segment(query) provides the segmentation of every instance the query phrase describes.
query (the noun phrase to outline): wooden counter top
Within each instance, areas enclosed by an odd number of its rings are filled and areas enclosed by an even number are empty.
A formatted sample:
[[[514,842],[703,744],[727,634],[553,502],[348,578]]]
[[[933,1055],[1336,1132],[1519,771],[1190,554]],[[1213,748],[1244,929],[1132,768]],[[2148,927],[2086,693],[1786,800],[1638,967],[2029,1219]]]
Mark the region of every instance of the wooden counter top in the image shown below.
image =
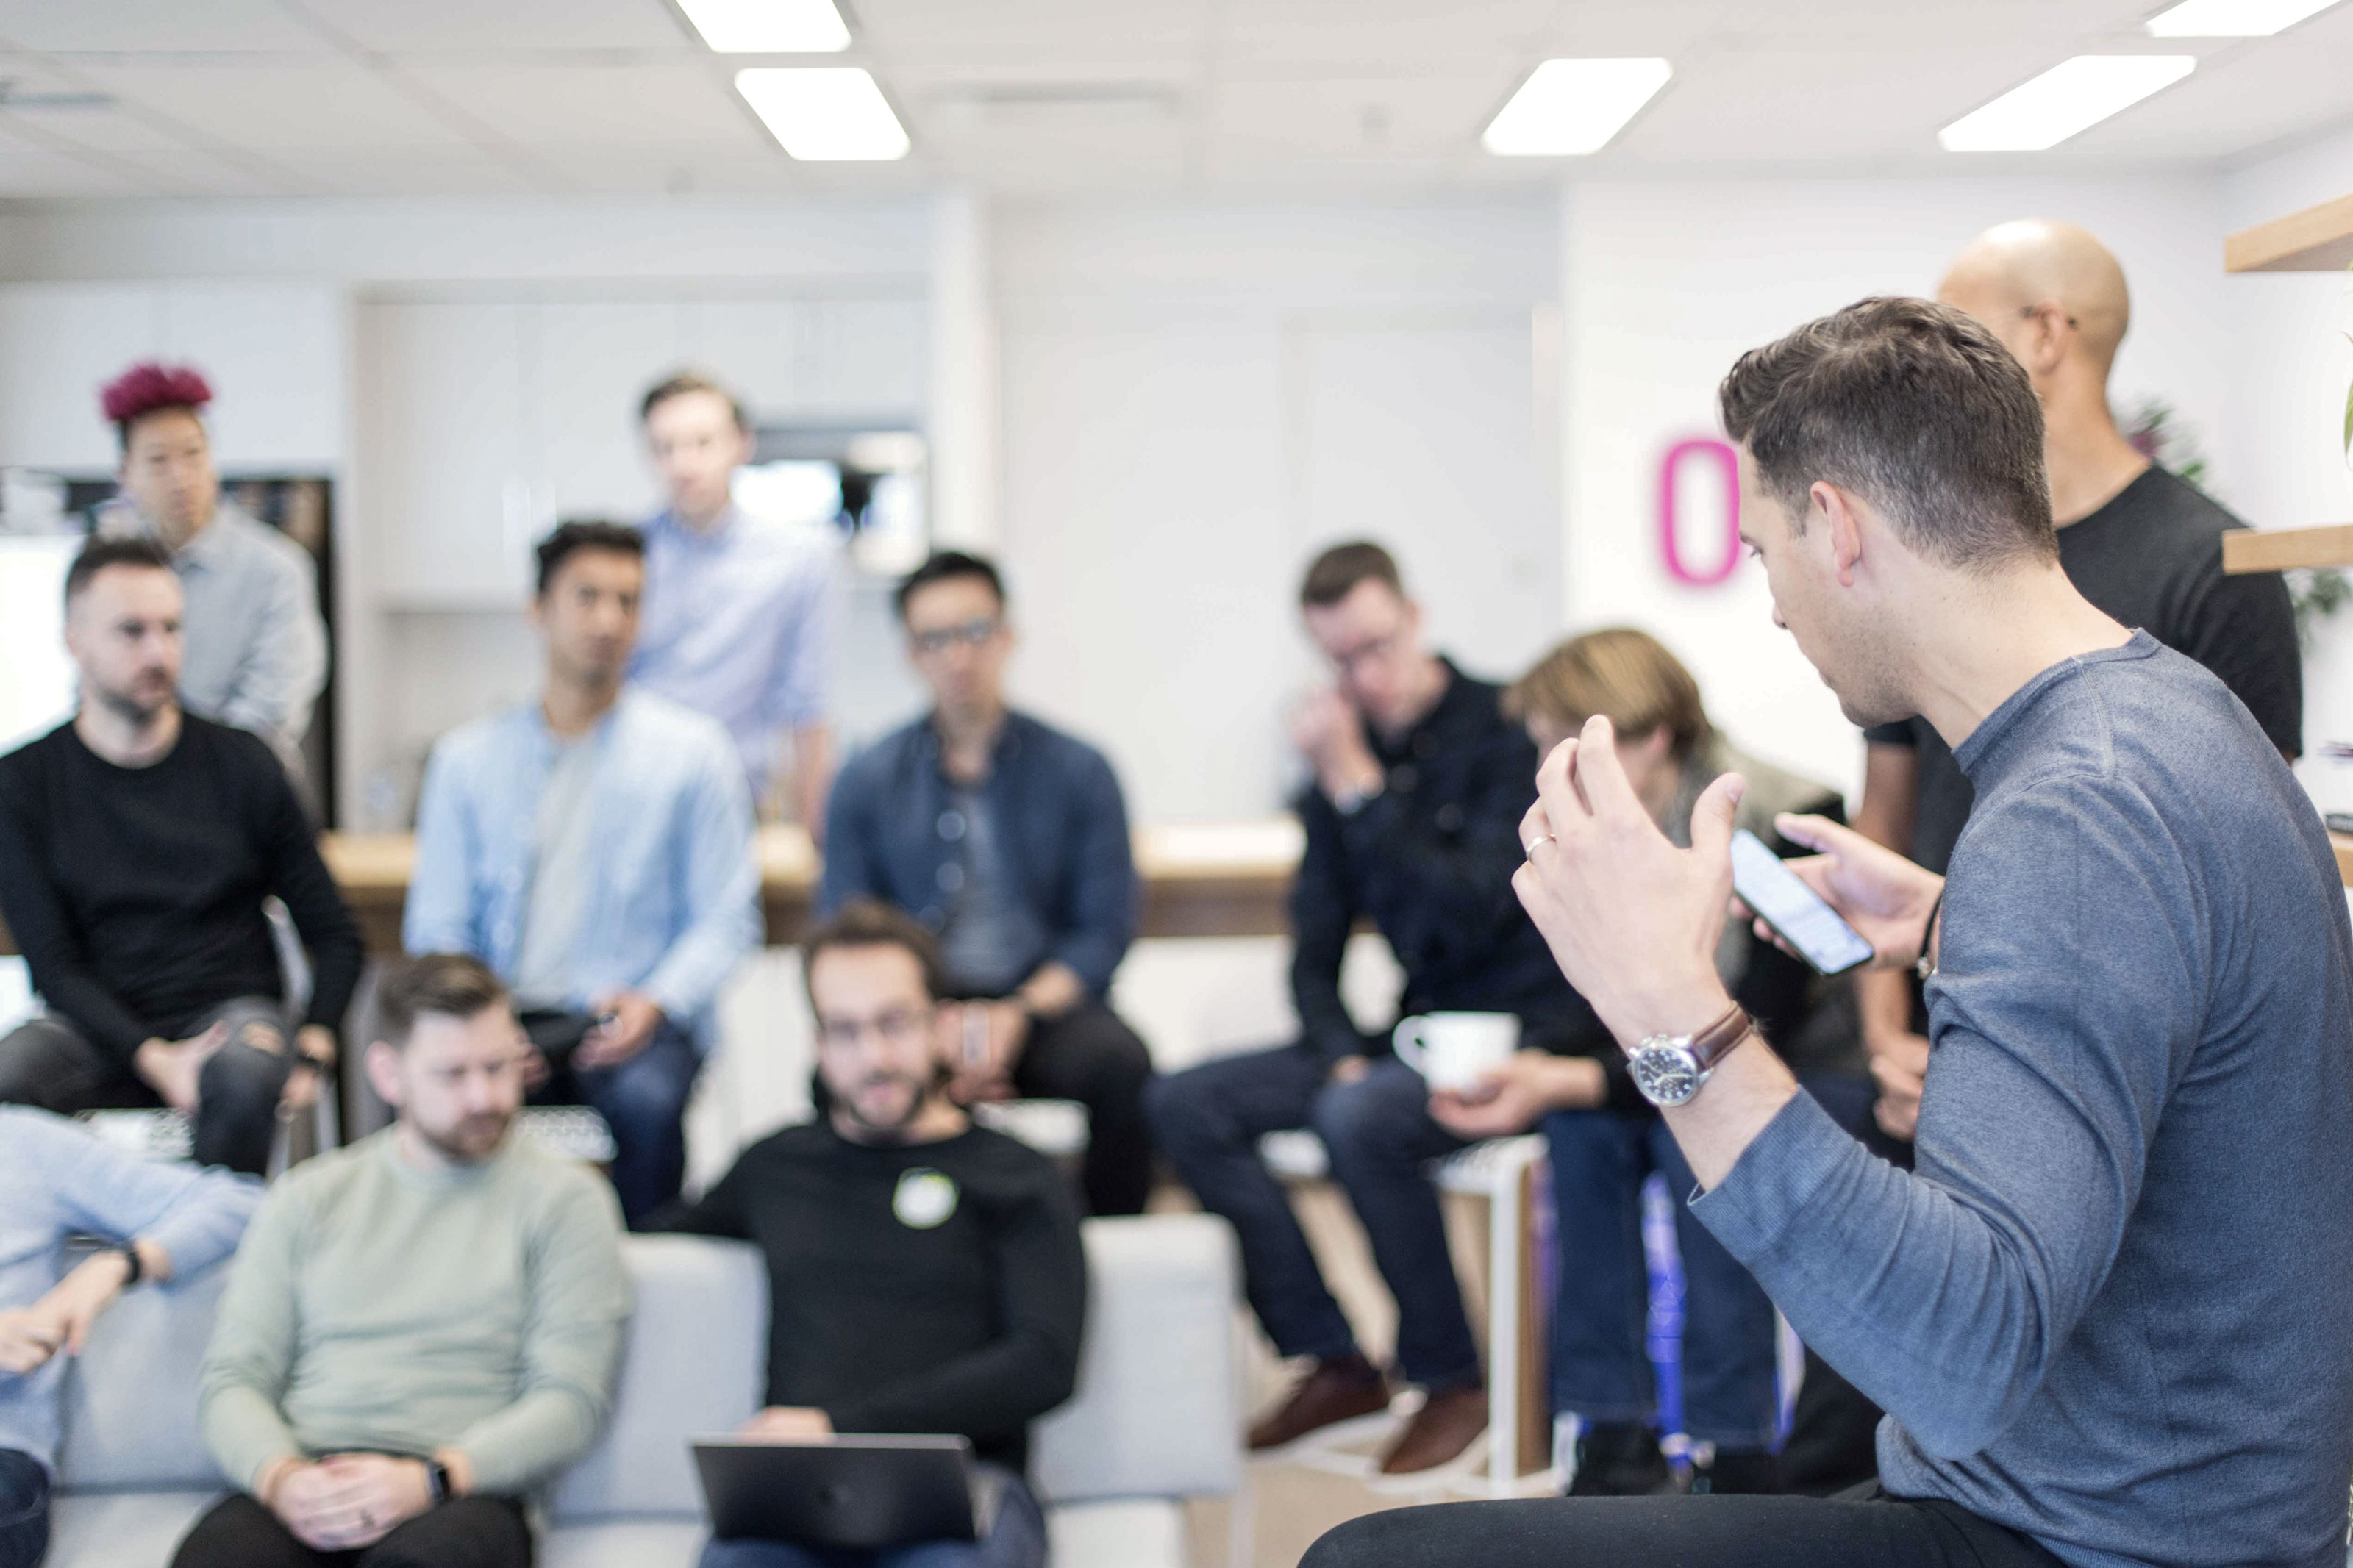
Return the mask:
[[[1284,817],[1243,822],[1166,825],[1136,830],[1134,847],[1145,894],[1141,934],[1151,937],[1276,935],[1288,933],[1286,898],[1302,848],[1302,832],[1294,819]],[[411,835],[328,834],[322,840],[322,853],[353,909],[371,952],[397,952],[401,915],[414,858]],[[794,942],[807,922],[820,861],[806,832],[795,826],[770,826],[758,835],[768,942],[775,946]],[[0,926],[0,954],[16,951]]]

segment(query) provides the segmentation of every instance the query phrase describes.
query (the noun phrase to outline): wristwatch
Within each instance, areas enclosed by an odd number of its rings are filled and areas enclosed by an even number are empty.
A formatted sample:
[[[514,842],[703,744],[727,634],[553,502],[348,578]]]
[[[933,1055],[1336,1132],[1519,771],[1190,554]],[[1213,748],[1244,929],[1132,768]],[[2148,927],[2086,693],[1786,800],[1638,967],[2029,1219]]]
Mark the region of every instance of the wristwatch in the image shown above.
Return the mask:
[[[1721,1060],[1746,1038],[1753,1027],[1751,1017],[1737,1005],[1697,1035],[1681,1036],[1654,1035],[1642,1039],[1629,1054],[1629,1074],[1639,1091],[1654,1105],[1672,1107],[1683,1105],[1695,1096]]]
[[[437,1458],[427,1458],[427,1465],[429,1501],[437,1507],[451,1499],[451,1489],[449,1473],[447,1465]]]
[[[127,1289],[141,1283],[145,1272],[143,1263],[133,1244],[126,1244],[108,1249],[121,1256],[127,1264],[127,1273],[121,1288]]]

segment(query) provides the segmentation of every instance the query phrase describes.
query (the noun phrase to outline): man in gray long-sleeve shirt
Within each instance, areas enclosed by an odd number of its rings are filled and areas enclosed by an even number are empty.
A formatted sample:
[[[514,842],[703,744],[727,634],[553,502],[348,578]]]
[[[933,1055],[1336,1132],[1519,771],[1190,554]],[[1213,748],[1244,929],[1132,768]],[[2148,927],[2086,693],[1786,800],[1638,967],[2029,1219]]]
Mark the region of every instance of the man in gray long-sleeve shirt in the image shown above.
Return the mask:
[[[596,1174],[510,1136],[528,1052],[501,984],[473,958],[431,954],[395,965],[378,991],[386,1037],[367,1049],[369,1080],[399,1114],[395,1127],[290,1173],[258,1215],[226,1293],[203,1369],[201,1418],[214,1458],[240,1490],[200,1520],[174,1559],[178,1568],[310,1568],[362,1550],[372,1568],[464,1563],[471,1568],[527,1568],[533,1555],[522,1496],[586,1452],[607,1417],[630,1292],[619,1254],[617,1204]]]
[[[1599,723],[1545,763],[1517,887],[1564,970],[1628,1049],[1701,1184],[1693,1207],[1826,1361],[1883,1407],[1878,1497],[1672,1500],[1607,1513],[1564,1502],[1387,1515],[1337,1531],[1308,1556],[1309,1568],[1477,1559],[1500,1568],[1633,1560],[1709,1564],[2258,1565],[2316,1568],[2343,1562],[2353,1424],[2353,934],[2327,838],[2270,741],[2215,677],[2090,606],[2060,570],[2040,461],[2041,417],[2023,372],[1983,327],[1942,306],[1867,300],[1742,358],[1721,392],[1725,425],[1743,447],[1743,537],[1762,559],[1780,619],[1859,724],[1920,713],[1953,748],[1978,797],[1945,880],[1820,819],[1785,819],[1783,831],[1826,852],[1800,869],[1894,967],[1926,955],[1932,1042],[1913,1174],[1875,1161],[1814,1108],[1704,967],[1728,891],[1732,779],[1703,797],[1687,852],[1646,827]]]
[[[59,1400],[68,1364],[79,1352],[92,1323],[122,1290],[142,1280],[158,1283],[198,1274],[233,1251],[262,1193],[259,1183],[221,1170],[161,1163],[111,1147],[73,1121],[31,1108],[0,1107],[0,1568],[27,1568],[40,1562],[47,1544],[49,1479],[59,1437]],[[66,1238],[77,1235],[97,1236],[107,1245],[69,1270],[64,1269]]]

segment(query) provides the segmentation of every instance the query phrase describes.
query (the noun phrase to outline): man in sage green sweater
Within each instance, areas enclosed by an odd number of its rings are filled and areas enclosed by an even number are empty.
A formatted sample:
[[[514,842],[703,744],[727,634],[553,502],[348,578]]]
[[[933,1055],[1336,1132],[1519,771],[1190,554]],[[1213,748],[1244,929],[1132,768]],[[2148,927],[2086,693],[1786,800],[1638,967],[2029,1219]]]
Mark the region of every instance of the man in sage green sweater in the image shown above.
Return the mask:
[[[606,1419],[629,1298],[615,1197],[596,1173],[511,1136],[528,1051],[501,983],[472,958],[431,954],[396,965],[378,992],[385,1036],[367,1050],[370,1080],[398,1114],[393,1128],[291,1172],[269,1195],[245,1238],[203,1369],[202,1422],[214,1458],[240,1490],[205,1515],[178,1550],[175,1568],[305,1568],[329,1563],[390,1568],[526,1568],[533,1557],[522,1494],[582,1456]]]

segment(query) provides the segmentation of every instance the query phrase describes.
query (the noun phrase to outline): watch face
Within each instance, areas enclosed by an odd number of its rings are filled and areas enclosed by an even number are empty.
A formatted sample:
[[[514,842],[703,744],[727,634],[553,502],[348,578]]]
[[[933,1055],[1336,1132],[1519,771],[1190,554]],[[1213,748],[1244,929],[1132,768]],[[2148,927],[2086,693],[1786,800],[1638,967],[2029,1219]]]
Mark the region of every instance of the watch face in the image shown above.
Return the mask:
[[[1629,1071],[1638,1089],[1652,1103],[1664,1106],[1682,1105],[1695,1095],[1704,1078],[1687,1046],[1664,1042],[1644,1044],[1629,1061]]]

